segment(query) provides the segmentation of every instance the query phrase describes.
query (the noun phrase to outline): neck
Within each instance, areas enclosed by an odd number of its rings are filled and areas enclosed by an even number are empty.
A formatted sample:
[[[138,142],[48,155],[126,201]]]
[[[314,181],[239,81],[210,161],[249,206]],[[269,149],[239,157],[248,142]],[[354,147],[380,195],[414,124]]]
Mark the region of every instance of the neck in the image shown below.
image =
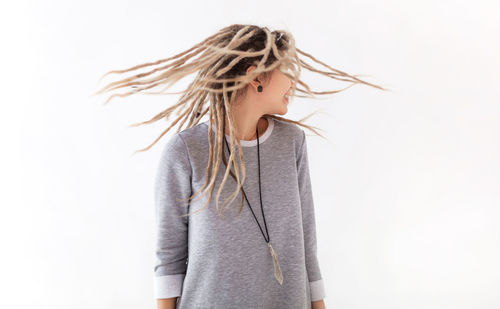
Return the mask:
[[[245,112],[238,112],[238,111],[234,113],[234,125],[236,132],[235,134],[237,139],[242,140],[255,140],[257,137],[256,132],[256,128],[258,128],[259,136],[260,138],[264,132],[265,132],[268,126],[268,121],[264,118],[262,114],[253,114]],[[225,119],[226,123],[225,134],[229,136],[230,132],[228,118],[226,114]]]

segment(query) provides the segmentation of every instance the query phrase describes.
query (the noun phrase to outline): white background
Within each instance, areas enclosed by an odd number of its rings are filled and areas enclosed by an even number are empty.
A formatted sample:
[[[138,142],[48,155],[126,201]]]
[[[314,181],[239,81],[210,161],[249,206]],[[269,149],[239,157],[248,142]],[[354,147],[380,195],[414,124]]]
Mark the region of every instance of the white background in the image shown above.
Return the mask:
[[[131,155],[134,151],[150,145],[168,125],[165,121],[131,129],[127,125],[148,119],[175,102],[177,96],[134,96],[101,105],[107,96],[90,96],[114,76],[97,83],[104,72],[166,58],[193,46],[222,27],[235,23],[252,23],[293,32],[298,47],[335,68],[391,89],[389,93],[361,84],[320,100],[293,99],[286,117],[297,120],[316,110],[322,110],[306,122],[324,130],[327,141],[306,130],[316,210],[319,258],[326,289],[325,307],[348,309],[464,308],[487,309],[500,308],[500,142],[499,107],[500,34],[498,1],[352,1],[11,1],[1,3],[1,116],[0,275],[0,308],[154,308],[153,287],[154,235],[153,181],[161,147],[170,134],[148,151]],[[312,74],[302,76],[315,90],[334,90],[350,85]]]

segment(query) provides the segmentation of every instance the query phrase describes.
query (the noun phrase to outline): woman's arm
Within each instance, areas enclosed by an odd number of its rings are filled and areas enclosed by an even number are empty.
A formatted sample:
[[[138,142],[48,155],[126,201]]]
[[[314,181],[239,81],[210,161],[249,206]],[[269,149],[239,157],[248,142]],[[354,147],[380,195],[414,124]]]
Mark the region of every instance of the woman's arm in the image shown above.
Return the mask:
[[[298,182],[301,206],[303,226],[305,251],[305,262],[309,281],[311,296],[311,302],[320,301],[326,297],[325,289],[317,254],[317,250],[316,229],[314,204],[308,158],[307,143],[305,132],[302,130],[302,142],[297,157],[297,162]]]
[[[312,304],[311,309],[326,309],[325,304],[323,299],[320,300],[311,302],[313,303],[310,304]]]
[[[158,309],[175,309],[176,307],[177,296],[173,298],[161,299],[157,299]]]
[[[157,259],[154,268],[154,282],[155,298],[159,300],[181,297],[184,278],[187,272],[188,254],[188,217],[181,217],[189,211],[183,202],[178,200],[190,197],[192,192],[191,183],[191,168],[186,147],[179,133],[177,133],[166,144],[161,154],[155,181],[156,234],[156,255]]]

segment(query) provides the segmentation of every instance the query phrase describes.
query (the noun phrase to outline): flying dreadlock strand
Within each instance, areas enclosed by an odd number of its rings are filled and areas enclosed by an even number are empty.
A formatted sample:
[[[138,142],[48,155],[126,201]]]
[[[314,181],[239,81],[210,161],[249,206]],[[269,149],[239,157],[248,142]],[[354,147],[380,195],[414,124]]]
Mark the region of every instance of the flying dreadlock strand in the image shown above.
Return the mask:
[[[123,70],[113,70],[106,73],[100,78],[100,80],[109,74],[114,73],[124,73],[135,70],[145,67],[159,64],[181,57],[187,54],[192,50],[199,49],[198,51],[184,57],[178,60],[178,62],[184,62],[184,60],[188,59],[202,51],[205,50],[204,46],[213,42],[217,42],[222,37],[230,34],[230,31],[224,30],[211,36],[187,50],[171,57],[154,62],[137,65],[131,68]],[[106,87],[102,88],[98,93],[109,90],[109,87],[118,84],[137,78],[149,75],[157,71],[158,70],[152,70],[152,71],[139,74],[110,84]],[[167,67],[176,64],[174,63],[159,69],[169,68]]]
[[[235,130],[233,114],[229,102],[226,89],[226,82],[223,85],[223,104],[225,113],[228,117],[228,125],[230,128],[230,148],[231,152],[225,173],[220,187],[216,196],[216,200],[218,200],[228,176],[230,170],[232,165],[234,166],[236,176],[237,188],[225,201],[229,202],[224,202],[221,208],[221,213],[226,206],[224,205],[230,204],[236,198],[239,193],[245,178],[245,169],[242,157],[242,149],[240,141],[236,138],[234,134]],[[239,172],[238,163],[235,156],[236,154],[236,144],[238,145],[238,149],[240,160],[242,164],[242,174],[240,179]]]
[[[235,166],[235,170],[237,174],[236,177],[231,171],[231,176],[235,179],[237,183],[241,183],[240,188],[241,188],[243,184],[246,177],[246,168],[241,145],[239,139],[237,139],[237,143],[239,148],[238,153],[242,171],[242,179],[240,182],[236,166],[237,162],[234,162]],[[230,101],[227,101],[227,91],[224,95],[226,99],[225,101],[224,110],[229,107],[230,109],[229,102],[235,102],[236,100],[236,95],[237,95],[236,91],[231,92],[231,97]],[[239,212],[240,216],[242,212],[244,207],[244,196],[245,195],[241,194],[241,200]],[[234,130],[230,130],[230,135],[232,131]],[[233,138],[233,142],[234,144],[234,140]],[[233,122],[234,124],[234,119]]]
[[[190,197],[186,199],[177,199],[180,201],[184,201],[194,199],[194,197],[201,193],[202,194],[208,191],[208,196],[207,200],[203,206],[199,209],[189,214],[181,215],[184,216],[188,216],[196,213],[201,211],[208,206],[209,202],[212,198],[212,194],[215,183],[215,179],[213,176],[216,170],[218,171],[220,161],[216,158],[220,158],[219,151],[220,147],[218,147],[219,143],[220,135],[220,130],[215,137],[216,139],[215,151],[213,150],[214,146],[212,142],[212,135],[213,133],[212,126],[209,126],[208,130],[209,152],[208,166],[205,172],[205,177],[204,184],[201,189],[194,194]],[[210,116],[210,123],[218,123],[217,112],[214,110],[217,109],[216,100],[214,95],[212,95],[212,103],[209,107],[210,111],[209,118]],[[210,168],[212,164],[216,164],[214,168]],[[209,173],[211,175],[209,178]],[[202,196],[200,194],[200,199]],[[189,201],[187,206],[189,206]]]

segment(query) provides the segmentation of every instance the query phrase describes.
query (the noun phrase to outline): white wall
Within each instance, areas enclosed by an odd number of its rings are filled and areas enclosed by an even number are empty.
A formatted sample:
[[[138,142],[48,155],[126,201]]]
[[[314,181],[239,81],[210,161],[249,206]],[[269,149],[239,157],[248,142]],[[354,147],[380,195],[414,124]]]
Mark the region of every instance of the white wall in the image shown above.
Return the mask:
[[[10,1],[1,4],[1,146],[0,242],[2,247],[0,269],[0,308],[153,308],[154,218],[152,188],[160,147],[131,156],[132,152],[151,144],[166,126],[164,120],[148,127],[126,128],[129,124],[145,120],[175,102],[175,96],[137,96],[102,104],[105,98],[89,96],[105,83],[97,83],[102,73],[164,58],[186,49],[230,23],[252,23],[290,30],[295,35],[297,46],[338,69],[391,89],[388,93],[361,84],[321,100],[299,99],[291,102],[288,117],[296,120],[317,109],[324,111],[308,122],[325,130],[329,141],[313,136],[308,137],[316,209],[319,257],[327,290],[326,308],[407,309],[500,308],[500,244],[500,176],[499,75],[500,53],[498,13],[500,6],[497,1],[272,1],[213,1]],[[348,86],[321,76],[308,75],[306,81],[317,90],[330,90]]]

